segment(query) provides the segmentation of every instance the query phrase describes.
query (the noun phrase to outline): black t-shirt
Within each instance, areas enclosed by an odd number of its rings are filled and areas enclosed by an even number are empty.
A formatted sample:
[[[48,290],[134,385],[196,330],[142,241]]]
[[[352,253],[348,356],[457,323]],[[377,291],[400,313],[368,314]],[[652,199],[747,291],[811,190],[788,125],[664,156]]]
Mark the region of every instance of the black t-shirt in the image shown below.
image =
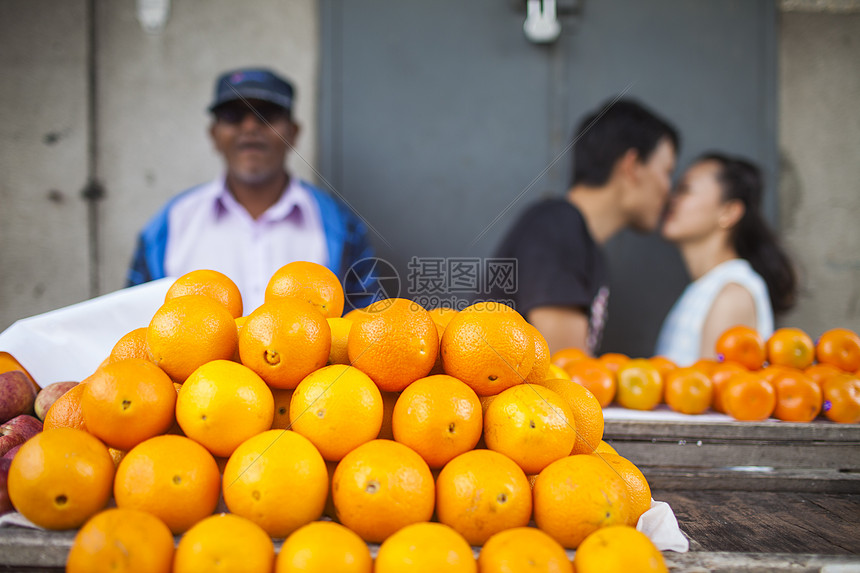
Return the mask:
[[[566,199],[554,198],[540,201],[528,207],[504,237],[494,256],[500,259],[517,259],[516,287],[505,292],[495,289],[491,293],[492,299],[512,301],[516,309],[524,316],[532,309],[543,306],[575,307],[583,311],[589,318],[588,347],[593,353],[599,344],[606,318],[609,292],[605,259],[602,251],[590,234],[580,211]]]

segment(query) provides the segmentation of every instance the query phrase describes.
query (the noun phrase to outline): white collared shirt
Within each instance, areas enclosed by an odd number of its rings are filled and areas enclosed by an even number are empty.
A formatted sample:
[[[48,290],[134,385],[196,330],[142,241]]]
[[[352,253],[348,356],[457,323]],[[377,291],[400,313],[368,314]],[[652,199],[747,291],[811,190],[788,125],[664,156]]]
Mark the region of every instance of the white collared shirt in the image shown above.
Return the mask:
[[[265,289],[273,273],[286,264],[300,259],[326,265],[328,257],[325,235],[319,207],[309,191],[293,177],[278,201],[255,220],[236,200],[228,190],[223,178],[197,188],[178,198],[170,210],[168,222],[168,239],[165,257],[165,270],[168,276],[180,276],[192,270],[209,269],[224,273],[236,283],[243,296],[244,315],[249,314],[263,302]]]

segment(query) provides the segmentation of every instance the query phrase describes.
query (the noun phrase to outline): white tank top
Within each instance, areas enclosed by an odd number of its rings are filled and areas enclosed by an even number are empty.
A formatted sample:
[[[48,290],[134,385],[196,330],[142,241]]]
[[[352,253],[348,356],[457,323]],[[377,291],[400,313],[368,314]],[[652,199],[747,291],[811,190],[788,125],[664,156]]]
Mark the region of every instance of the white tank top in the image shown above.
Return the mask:
[[[752,296],[755,304],[758,332],[766,341],[774,331],[773,313],[766,284],[760,275],[754,271],[746,259],[732,259],[715,267],[697,280],[688,285],[667,316],[662,325],[654,355],[666,356],[680,366],[689,366],[700,358],[702,331],[705,320],[716,298],[726,285],[734,283],[746,288]]]

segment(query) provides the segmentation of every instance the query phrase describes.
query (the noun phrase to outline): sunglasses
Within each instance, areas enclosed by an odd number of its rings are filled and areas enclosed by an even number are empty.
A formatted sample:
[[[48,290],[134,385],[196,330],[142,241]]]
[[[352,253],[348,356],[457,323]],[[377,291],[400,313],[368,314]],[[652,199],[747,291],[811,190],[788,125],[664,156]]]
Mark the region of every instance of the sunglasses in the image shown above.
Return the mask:
[[[244,104],[233,104],[219,107],[213,112],[217,121],[228,124],[238,124],[244,121],[247,115],[251,114],[256,118],[261,118],[266,123],[273,123],[285,118],[289,119],[289,111],[279,106],[266,104],[256,105],[252,108]]]

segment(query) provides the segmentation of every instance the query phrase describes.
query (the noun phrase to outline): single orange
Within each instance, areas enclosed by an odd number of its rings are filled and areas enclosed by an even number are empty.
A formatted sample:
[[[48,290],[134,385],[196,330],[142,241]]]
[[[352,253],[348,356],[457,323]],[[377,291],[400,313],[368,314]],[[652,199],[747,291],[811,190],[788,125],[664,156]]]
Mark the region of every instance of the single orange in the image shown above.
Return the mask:
[[[438,307],[433,309],[429,309],[428,312],[433,320],[442,332],[443,332],[452,319],[458,314],[458,310],[448,307]]]
[[[175,381],[182,382],[197,368],[209,361],[221,359],[228,360],[234,357],[238,341],[237,329],[235,320],[225,306],[210,297],[201,295],[187,295],[166,301],[155,313],[147,329],[146,344],[150,359],[161,368]]]
[[[512,459],[528,474],[536,474],[552,462],[570,454],[576,441],[576,426],[570,407],[560,395],[545,387],[528,384],[521,384],[508,389],[499,394],[488,407],[484,419],[484,438],[489,449],[505,454]]]
[[[343,288],[337,276],[327,267],[309,261],[295,261],[284,266],[274,273],[266,287],[265,296],[266,302],[284,298],[295,298],[305,301],[317,308],[325,318],[339,317],[343,314],[344,304],[344,295]]]
[[[75,428],[55,428],[40,432],[24,443],[13,458],[9,469],[7,486],[9,498],[15,509],[36,525],[48,529],[57,530],[77,528],[106,505],[110,497],[111,486],[115,471],[113,461],[105,445],[89,433]]]
[[[616,377],[610,369],[597,359],[588,358],[576,362],[570,365],[567,370],[571,380],[584,386],[595,396],[602,407],[607,407],[615,398],[617,387]]]
[[[327,364],[350,364],[347,348],[348,339],[352,324],[352,321],[342,317],[332,317],[327,319],[331,333],[331,345]]]
[[[764,368],[756,372],[769,382],[773,383],[776,377],[785,373],[790,373],[805,372],[805,370],[801,370],[785,366],[773,365],[769,365]]]
[[[105,365],[88,378],[81,400],[81,406],[87,430],[113,448],[128,450],[147,439],[167,431],[173,425],[177,393],[169,376],[147,359],[130,358]]]
[[[225,360],[216,360],[205,364],[193,372],[180,389],[176,403],[176,419],[185,435],[201,444],[216,456],[227,457],[245,439],[271,428],[274,415],[274,400],[271,391],[260,377],[250,369],[240,364]]]
[[[622,353],[610,352],[609,353],[605,353],[598,357],[598,360],[610,369],[616,375],[621,367],[627,364],[631,359],[630,357]]]
[[[0,351],[0,373],[17,370],[23,372],[36,390],[39,391],[41,387],[33,378],[31,374],[27,370],[13,355],[5,351]]]
[[[844,371],[852,372],[860,369],[860,337],[853,331],[842,328],[834,328],[823,333],[817,342],[815,350],[818,363],[831,364]]]
[[[243,316],[243,303],[241,294],[238,287],[233,280],[222,273],[214,270],[201,269],[189,272],[179,277],[169,288],[165,296],[165,302],[178,297],[188,295],[201,295],[210,297],[224,305],[233,317],[237,318]]]
[[[691,367],[699,370],[706,375],[710,377],[715,368],[721,363],[717,360],[706,358],[701,358],[692,364]]]
[[[309,303],[299,299],[285,298],[270,301],[261,305],[248,316],[239,336],[239,353],[242,363],[253,370],[272,388],[294,389],[305,376],[325,365],[329,358],[332,340],[331,329],[325,317]]]
[[[531,487],[523,470],[512,460],[503,454],[489,450],[473,450],[457,456],[446,465],[436,479],[436,509],[439,521],[451,527],[462,535],[472,545],[481,545],[494,534],[502,530],[528,525],[532,511]]]
[[[563,547],[547,533],[533,527],[518,527],[496,533],[482,547],[478,559],[480,573],[518,573],[522,572],[573,573],[573,566]]]
[[[808,334],[797,328],[786,327],[777,329],[767,341],[767,353],[770,364],[790,367],[800,369],[804,369],[811,365],[815,358],[815,346]]]
[[[381,542],[398,530],[413,523],[429,521],[432,516],[435,503],[435,487],[433,477],[425,461],[408,446],[390,440],[374,440],[358,447],[345,456],[337,466],[332,481],[332,492],[338,520],[369,542]]]
[[[154,437],[139,444],[129,451],[118,466],[114,483],[114,497],[118,507],[136,509],[148,512],[162,520],[174,534],[182,533],[215,510],[219,497],[221,476],[214,458],[203,446],[186,437],[168,434]]]
[[[86,387],[86,381],[82,381],[79,385],[74,386],[59,397],[55,401],[48,410],[43,421],[43,430],[47,430],[57,428],[73,428],[83,430],[87,430],[81,405],[81,400]]]
[[[531,329],[524,319],[513,310],[483,310],[479,307],[471,310],[465,309],[452,319],[445,331],[441,343],[442,359],[445,372],[465,382],[480,396],[492,395],[523,382],[533,367],[535,360],[535,345]]]
[[[171,573],[174,553],[174,539],[172,534],[164,523],[156,517],[143,511],[132,509],[111,508],[98,513],[86,522],[76,535],[68,555],[66,566],[66,573],[91,573],[95,571],[114,571],[118,573]]]
[[[714,386],[712,381],[700,371],[696,369],[687,367],[677,369],[670,373],[667,378],[664,391],[664,401],[672,410],[686,414],[700,414],[706,411],[712,404]]]
[[[617,451],[609,444],[601,439],[600,443],[597,447],[594,452],[596,454],[604,453],[617,454]]]
[[[108,362],[113,362],[123,360],[130,358],[136,358],[146,360],[150,360],[146,345],[146,327],[140,327],[129,332],[121,337],[113,347],[108,358]]]
[[[710,370],[709,378],[712,385],[712,400],[711,404],[714,410],[723,413],[725,412],[722,402],[722,389],[726,382],[737,374],[743,374],[750,371],[738,362],[730,361],[726,361],[715,365]],[[772,367],[775,368],[784,368],[782,367]]]
[[[722,404],[727,414],[740,421],[759,421],[764,420],[771,416],[776,405],[776,395],[772,384],[763,379],[760,375],[751,372],[736,375],[723,385],[721,392],[722,396]]]
[[[764,341],[756,329],[743,325],[736,325],[723,332],[717,340],[715,349],[720,361],[735,361],[750,370],[757,370],[761,368],[766,358],[766,350]]]
[[[563,379],[570,380],[571,376],[563,369],[559,367],[554,364],[550,364],[547,372],[546,379]]]
[[[310,440],[326,460],[337,461],[354,448],[377,437],[382,424],[383,412],[382,397],[378,388],[366,374],[354,367],[339,364],[324,367],[308,375],[296,388],[290,404],[290,417],[293,430]]]
[[[538,384],[555,392],[563,398],[571,409],[576,431],[576,440],[571,454],[592,453],[599,444],[602,439],[604,431],[604,419],[601,405],[595,396],[585,387],[572,381],[564,379],[543,380]]]
[[[453,573],[477,573],[477,564],[471,548],[464,538],[449,526],[439,523],[415,523],[401,529],[389,537],[381,544],[375,562],[374,573],[435,573],[443,571]]]
[[[776,377],[772,384],[776,393],[776,406],[773,414],[776,418],[784,421],[801,422],[809,422],[816,418],[820,412],[823,404],[822,392],[820,386],[808,376],[799,371],[795,373],[785,373]]]
[[[677,364],[668,358],[661,356],[656,356],[648,358],[648,360],[659,372],[665,384],[669,374],[678,368]]]
[[[639,468],[628,459],[616,454],[599,453],[594,455],[610,466],[625,482],[628,489],[630,506],[628,525],[635,526],[642,514],[649,510],[651,506],[651,490],[646,478]]]
[[[412,448],[426,461],[430,468],[440,468],[460,454],[474,448],[481,436],[483,425],[481,404],[475,392],[467,385],[454,377],[446,375],[437,375],[419,379],[406,387],[397,400],[392,415],[392,429],[395,440]]]
[[[632,527],[619,525],[599,529],[588,536],[579,546],[574,557],[574,565],[577,573],[628,573],[633,571],[643,573],[668,573],[668,569],[661,553],[646,535]]]
[[[663,381],[659,371],[646,359],[632,359],[620,366],[616,374],[618,385],[616,395],[616,402],[625,408],[641,410],[651,410],[661,402],[663,397]]]
[[[534,485],[534,518],[537,526],[565,547],[574,549],[590,534],[601,527],[628,523],[631,510],[628,486],[622,477],[610,466],[596,455],[576,455],[563,458],[551,464],[540,473]]]
[[[828,378],[825,382],[822,389],[824,401],[822,410],[827,418],[834,422],[854,424],[860,423],[860,376],[853,374],[845,373]]]
[[[274,414],[271,429],[289,429],[291,424],[290,415],[290,404],[294,390],[288,389],[271,389],[274,401]]]
[[[438,331],[429,313],[418,304],[406,299],[385,299],[372,304],[367,310],[367,316],[361,320],[353,323],[348,339],[348,353],[351,364],[369,375],[382,391],[400,392],[413,381],[428,375],[436,360],[439,349]]]
[[[830,377],[834,375],[843,373],[843,371],[832,364],[816,363],[802,371],[806,375],[819,385],[819,387],[823,387],[824,382]]]
[[[275,573],[372,573],[373,561],[368,545],[358,535],[342,525],[331,521],[316,521],[303,526],[291,534],[284,542],[276,560]]]
[[[269,430],[252,437],[242,443],[230,457],[223,474],[223,494],[226,505],[232,513],[243,516],[260,526],[272,537],[285,537],[300,527],[321,517],[328,492],[328,477],[324,460],[318,451],[308,439],[293,431]]]
[[[534,341],[535,349],[535,355],[534,364],[525,379],[525,382],[534,384],[542,381],[547,378],[550,363],[550,353],[548,344],[542,334],[534,327],[530,324],[526,323],[527,329],[531,334]]]
[[[223,513],[210,516],[197,523],[182,536],[176,548],[173,573],[206,573],[214,571],[257,573],[271,573],[275,563],[274,547],[271,539],[258,525],[247,519],[237,515]]]
[[[574,347],[566,347],[558,350],[551,354],[551,363],[565,370],[566,366],[582,359],[589,357],[586,351],[580,348]]]

